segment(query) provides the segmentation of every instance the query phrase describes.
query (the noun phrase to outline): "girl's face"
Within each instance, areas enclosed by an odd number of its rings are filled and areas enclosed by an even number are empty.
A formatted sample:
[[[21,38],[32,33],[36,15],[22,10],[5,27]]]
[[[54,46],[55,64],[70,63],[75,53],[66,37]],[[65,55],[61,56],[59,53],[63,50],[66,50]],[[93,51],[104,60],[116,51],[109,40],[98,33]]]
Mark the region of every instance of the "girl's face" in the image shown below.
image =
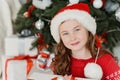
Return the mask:
[[[86,44],[88,40],[88,31],[84,28],[85,27],[76,20],[68,20],[64,22],[59,26],[59,32],[61,39],[66,47],[69,49],[71,49],[73,51],[77,51],[83,49],[81,48],[86,48]]]

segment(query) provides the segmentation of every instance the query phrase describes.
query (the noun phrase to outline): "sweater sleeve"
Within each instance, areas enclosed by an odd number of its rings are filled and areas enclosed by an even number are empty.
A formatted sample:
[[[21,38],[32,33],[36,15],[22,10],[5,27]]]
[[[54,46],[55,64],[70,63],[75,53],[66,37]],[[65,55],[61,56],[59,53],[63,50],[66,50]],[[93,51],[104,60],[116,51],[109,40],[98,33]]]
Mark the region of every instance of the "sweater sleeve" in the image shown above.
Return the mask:
[[[114,58],[109,54],[105,54],[102,60],[101,60],[103,71],[104,74],[106,79],[109,80],[120,80],[120,68]]]

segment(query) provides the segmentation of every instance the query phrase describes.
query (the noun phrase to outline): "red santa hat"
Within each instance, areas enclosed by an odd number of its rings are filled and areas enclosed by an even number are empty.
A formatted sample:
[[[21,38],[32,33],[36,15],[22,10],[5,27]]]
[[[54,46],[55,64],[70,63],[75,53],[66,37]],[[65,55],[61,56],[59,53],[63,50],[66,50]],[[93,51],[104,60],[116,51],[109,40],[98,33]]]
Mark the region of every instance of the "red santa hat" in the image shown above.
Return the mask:
[[[79,4],[75,4],[69,5],[59,10],[57,14],[55,15],[51,21],[51,23],[50,27],[51,33],[55,41],[58,43],[60,42],[59,30],[58,30],[61,23],[66,20],[73,19],[77,20],[79,22],[89,31],[94,35],[95,35],[96,31],[96,24],[95,20],[90,14],[90,10],[88,4],[82,3],[77,3]]]

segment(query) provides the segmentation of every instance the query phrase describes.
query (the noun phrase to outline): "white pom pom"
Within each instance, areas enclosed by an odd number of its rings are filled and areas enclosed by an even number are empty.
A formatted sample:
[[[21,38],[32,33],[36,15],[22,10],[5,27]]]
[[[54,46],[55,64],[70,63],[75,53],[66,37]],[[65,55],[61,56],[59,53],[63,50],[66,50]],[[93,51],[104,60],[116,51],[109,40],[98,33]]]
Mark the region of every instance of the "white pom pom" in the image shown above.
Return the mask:
[[[101,8],[103,4],[102,0],[94,0],[93,5],[95,8]]]
[[[84,73],[87,78],[96,79],[100,80],[101,79],[103,74],[102,69],[98,64],[94,63],[89,63],[85,66],[84,71]]]
[[[74,4],[79,2],[79,0],[69,0],[70,5],[71,4]]]
[[[41,0],[43,1],[37,0],[33,0],[32,4],[37,8],[45,10],[47,6],[48,8],[51,4],[52,3],[51,0]]]

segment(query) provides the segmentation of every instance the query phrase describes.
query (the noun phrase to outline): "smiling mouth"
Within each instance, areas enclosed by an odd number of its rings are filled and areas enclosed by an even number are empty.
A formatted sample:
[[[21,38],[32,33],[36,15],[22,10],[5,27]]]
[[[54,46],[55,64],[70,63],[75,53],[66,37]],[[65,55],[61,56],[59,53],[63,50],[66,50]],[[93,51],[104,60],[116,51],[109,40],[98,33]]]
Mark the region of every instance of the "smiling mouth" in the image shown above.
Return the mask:
[[[80,43],[78,42],[74,42],[76,43],[71,43],[72,46],[74,46]]]

